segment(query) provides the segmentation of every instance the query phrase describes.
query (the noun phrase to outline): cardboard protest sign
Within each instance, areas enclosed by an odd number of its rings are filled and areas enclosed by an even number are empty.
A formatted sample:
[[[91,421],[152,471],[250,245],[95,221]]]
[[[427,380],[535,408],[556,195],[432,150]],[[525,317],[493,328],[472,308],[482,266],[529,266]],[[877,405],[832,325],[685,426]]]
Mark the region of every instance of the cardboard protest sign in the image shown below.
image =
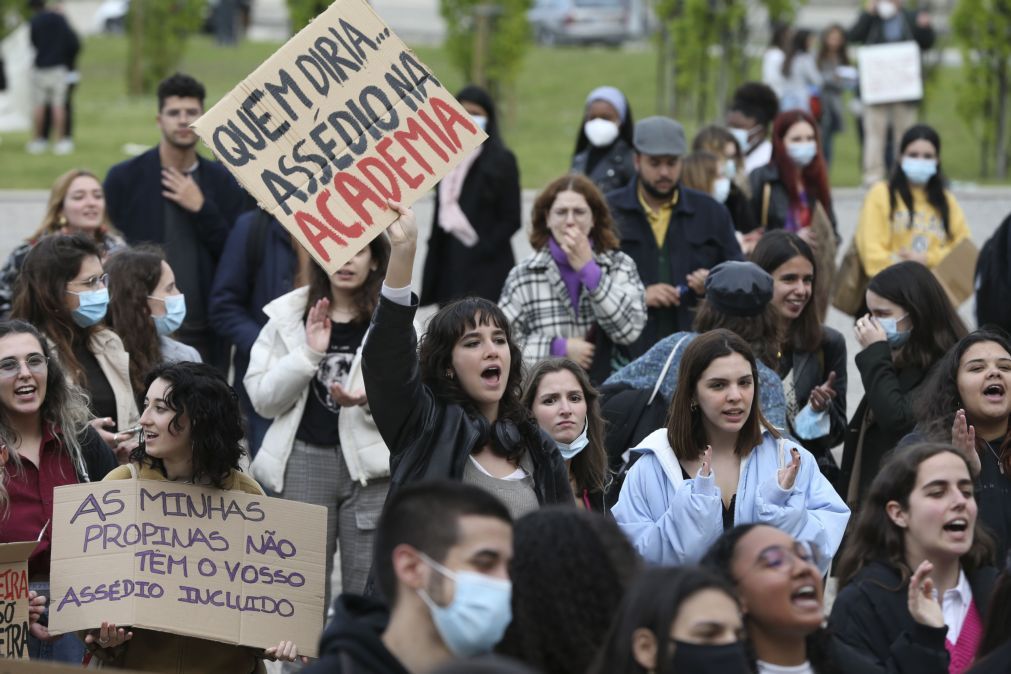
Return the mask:
[[[28,573],[27,566],[28,557],[37,545],[37,541],[0,544],[0,659],[28,659],[27,643],[29,627]]]
[[[907,41],[862,47],[858,49],[859,80],[861,101],[867,105],[920,100],[923,96],[923,85],[921,73],[921,55],[919,47],[915,41]]]
[[[60,487],[54,490],[54,527],[51,569],[50,631],[60,633],[97,627],[104,621],[259,648],[276,646],[282,640],[293,640],[303,655],[315,656],[324,615],[326,509],[321,506],[178,483],[141,480],[118,480]]]
[[[390,29],[365,0],[337,0],[192,125],[200,137],[262,207],[276,217],[330,274],[388,227],[398,215],[386,206],[387,197],[410,205],[487,137],[449,92]]]

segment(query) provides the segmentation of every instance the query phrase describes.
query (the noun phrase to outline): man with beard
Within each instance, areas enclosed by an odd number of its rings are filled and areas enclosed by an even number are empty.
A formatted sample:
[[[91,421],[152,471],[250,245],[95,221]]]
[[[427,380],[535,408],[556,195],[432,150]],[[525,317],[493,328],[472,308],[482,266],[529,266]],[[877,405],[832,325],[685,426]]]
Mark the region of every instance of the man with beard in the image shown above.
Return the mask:
[[[243,208],[246,196],[224,166],[197,155],[196,148],[198,138],[190,126],[204,111],[205,90],[202,84],[188,75],[177,73],[161,82],[158,88],[159,111],[156,118],[162,137],[157,146],[134,158],[113,166],[107,175],[104,186],[109,217],[131,245],[146,242],[163,245],[167,261],[174,271],[178,288],[186,296],[186,317],[176,335],[177,339],[198,349],[204,360],[227,370],[227,346],[216,338],[209,325],[207,305],[216,265],[231,227]]]
[[[658,340],[675,332],[690,330],[696,304],[705,292],[704,283],[709,269],[726,260],[743,260],[728,210],[707,194],[680,185],[681,157],[688,151],[683,125],[666,117],[655,116],[641,120],[635,125],[634,138],[636,178],[624,187],[609,193],[607,199],[621,236],[621,249],[635,261],[646,290],[648,321],[642,335],[632,348],[633,357],[640,355]]]

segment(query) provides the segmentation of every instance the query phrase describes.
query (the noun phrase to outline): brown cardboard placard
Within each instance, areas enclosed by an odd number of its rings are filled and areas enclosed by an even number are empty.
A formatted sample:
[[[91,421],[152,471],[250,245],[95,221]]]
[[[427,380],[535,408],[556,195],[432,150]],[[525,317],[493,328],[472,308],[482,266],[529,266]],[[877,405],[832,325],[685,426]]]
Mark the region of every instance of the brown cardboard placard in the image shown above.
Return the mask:
[[[31,553],[37,545],[37,541],[0,544],[0,659],[28,659],[27,643],[29,622],[28,576],[27,561]]]
[[[364,0],[337,0],[192,125],[201,138],[263,208],[277,218],[329,273],[333,273],[396,220],[397,214],[386,206],[387,197],[411,205],[487,137],[462,107]]]
[[[296,642],[302,655],[316,656],[324,614],[326,508],[315,505],[193,485],[143,480],[117,480],[59,487],[54,490],[54,526],[51,570],[50,631],[58,633],[97,628],[104,621],[259,648],[274,646],[284,639]]]
[[[80,666],[64,665],[41,661],[15,660],[6,660],[0,659],[0,674],[81,674],[85,670]],[[116,669],[122,674],[140,674],[132,670]]]
[[[975,293],[975,273],[979,250],[971,239],[967,237],[959,240],[932,270],[946,292],[953,305],[956,309]]]

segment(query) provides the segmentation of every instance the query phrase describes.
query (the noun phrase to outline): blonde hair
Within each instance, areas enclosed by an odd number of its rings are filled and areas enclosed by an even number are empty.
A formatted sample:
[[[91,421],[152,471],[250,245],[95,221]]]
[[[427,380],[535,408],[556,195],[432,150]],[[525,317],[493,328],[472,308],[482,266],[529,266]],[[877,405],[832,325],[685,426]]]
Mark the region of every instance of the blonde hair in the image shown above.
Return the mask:
[[[71,169],[57,178],[52,187],[44,216],[40,227],[27,239],[33,243],[46,236],[60,232],[67,223],[63,210],[63,205],[72,184],[78,177],[90,177],[94,179],[101,185],[101,180],[92,172],[82,169]],[[95,240],[101,244],[106,244],[106,236],[118,234],[108,217],[108,210],[104,207],[102,221],[95,233]]]

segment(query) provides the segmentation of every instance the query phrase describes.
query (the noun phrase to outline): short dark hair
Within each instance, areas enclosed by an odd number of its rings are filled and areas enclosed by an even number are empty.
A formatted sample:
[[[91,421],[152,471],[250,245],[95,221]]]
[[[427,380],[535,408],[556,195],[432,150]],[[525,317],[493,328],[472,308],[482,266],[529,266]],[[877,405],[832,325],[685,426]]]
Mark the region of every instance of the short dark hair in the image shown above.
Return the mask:
[[[157,91],[159,112],[163,109],[166,99],[172,96],[183,98],[197,98],[203,108],[206,92],[204,85],[191,76],[178,72],[159,82]]]
[[[458,519],[464,516],[478,516],[498,519],[511,525],[512,519],[506,506],[490,493],[476,487],[458,482],[444,481],[431,481],[402,487],[392,493],[386,503],[376,531],[374,554],[374,567],[377,586],[383,596],[391,605],[396,601],[397,581],[392,562],[393,551],[399,545],[408,544],[438,563],[444,562],[449,549],[459,541]]]
[[[181,428],[180,416],[187,414],[193,450],[192,462],[194,483],[206,478],[215,488],[224,489],[231,470],[238,470],[241,457],[246,453],[240,442],[244,436],[242,417],[237,395],[217,368],[204,363],[180,362],[160,365],[149,372],[145,378],[145,392],[156,379],[162,379],[170,383],[163,403],[175,413],[169,427],[177,433]],[[162,461],[147,454],[143,442],[129,455],[132,461],[163,470]]]
[[[768,126],[779,112],[778,96],[769,86],[759,82],[745,82],[735,91],[729,108],[732,111],[737,111],[756,120],[757,124],[763,128]]]

